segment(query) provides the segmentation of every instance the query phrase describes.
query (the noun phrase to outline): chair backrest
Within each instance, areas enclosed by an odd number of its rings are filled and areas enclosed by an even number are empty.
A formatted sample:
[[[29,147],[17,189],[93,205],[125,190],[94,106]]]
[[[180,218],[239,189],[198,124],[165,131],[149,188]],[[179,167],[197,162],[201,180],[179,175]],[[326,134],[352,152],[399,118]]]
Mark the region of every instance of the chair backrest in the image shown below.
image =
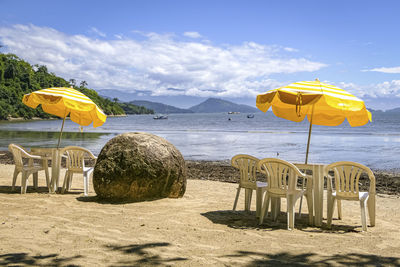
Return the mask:
[[[259,160],[258,158],[248,155],[242,154],[238,154],[233,157],[231,161],[231,165],[236,168],[239,169],[240,173],[240,184],[242,187],[249,188],[256,188],[256,182],[257,164]]]
[[[262,159],[258,162],[258,170],[263,173],[267,176],[268,187],[268,191],[273,193],[280,194],[286,194],[287,191],[291,191],[297,189],[297,178],[307,176],[299,170],[296,166],[289,162],[280,159],[274,158],[266,158]]]
[[[325,166],[324,171],[324,175],[329,178],[328,181],[328,190],[335,190],[337,195],[341,196],[359,198],[359,181],[361,174],[366,173],[370,181],[370,185],[369,192],[375,194],[375,177],[372,171],[367,167],[361,164],[354,162],[342,161],[340,162],[336,162]],[[332,178],[329,174],[329,171],[333,171],[334,175],[334,179],[335,183],[332,183]]]
[[[31,156],[20,146],[15,144],[9,144],[8,148],[11,153],[12,153],[13,157],[16,167],[22,168],[24,166],[22,158],[23,158],[23,156],[27,157]]]
[[[95,157],[90,151],[84,148],[75,146],[67,146],[61,150],[61,155],[65,154],[67,155],[66,166],[68,170],[78,172],[83,172],[83,168],[85,167],[84,157],[86,153],[87,154],[93,158]]]

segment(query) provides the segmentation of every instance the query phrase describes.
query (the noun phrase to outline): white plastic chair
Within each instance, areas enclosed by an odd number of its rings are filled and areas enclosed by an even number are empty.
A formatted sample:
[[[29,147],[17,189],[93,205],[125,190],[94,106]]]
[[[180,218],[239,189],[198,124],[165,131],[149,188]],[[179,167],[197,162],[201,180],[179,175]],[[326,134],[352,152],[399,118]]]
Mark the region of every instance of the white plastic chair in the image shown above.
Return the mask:
[[[276,198],[279,202],[277,203],[278,207],[275,207],[275,214],[273,214],[273,220],[275,221],[279,212],[280,198],[287,198],[287,229],[294,229],[295,212],[294,208],[297,200],[303,196],[306,196],[309,214],[309,223],[313,224],[313,208],[312,185],[312,177],[301,172],[296,166],[289,162],[280,159],[272,158],[266,158],[258,161],[258,170],[266,175],[268,185],[261,212],[259,223],[262,224],[265,216],[268,212],[269,204],[271,198]],[[303,179],[303,188],[297,188],[297,181],[299,177]],[[304,190],[304,183],[306,188]]]
[[[61,149],[61,155],[66,154],[67,157],[66,161],[66,165],[67,169],[65,175],[64,181],[61,193],[69,190],[71,186],[72,182],[73,174],[76,173],[82,173],[84,180],[84,196],[88,196],[89,184],[89,180],[94,168],[85,166],[85,155],[87,155],[93,159],[98,159],[92,153],[92,152],[84,148],[75,146],[69,146]]]
[[[363,231],[367,231],[366,214],[365,206],[368,204],[368,208],[371,226],[375,226],[375,210],[376,206],[375,199],[376,190],[375,181],[375,177],[372,171],[367,167],[361,164],[353,162],[342,161],[327,165],[324,169],[324,175],[328,178],[327,189],[327,211],[328,209],[327,218],[327,225],[330,229],[331,226],[335,203],[335,201],[338,201],[338,216],[340,220],[342,218],[341,205],[341,200],[360,201],[362,228]],[[368,192],[359,192],[359,179],[362,173],[367,173],[370,183]],[[334,176],[329,175],[329,171],[333,171]]]
[[[243,154],[239,154],[232,158],[231,163],[233,167],[239,169],[240,173],[240,180],[235,199],[233,207],[233,210],[236,210],[236,208],[241,188],[245,188],[245,210],[249,212],[250,208],[252,195],[253,190],[256,190],[256,216],[258,217],[260,213],[262,202],[263,195],[267,187],[267,183],[257,181],[256,177],[258,158],[248,155]]]
[[[50,186],[50,182],[48,168],[48,159],[40,156],[32,155],[25,151],[22,147],[15,144],[10,144],[8,147],[9,151],[12,153],[15,164],[15,167],[13,177],[12,186],[12,190],[15,190],[15,186],[18,174],[21,172],[22,173],[21,182],[21,194],[26,193],[27,187],[27,181],[30,175],[33,174],[33,185],[36,190],[38,186],[38,172],[44,169],[46,178],[47,186],[50,193],[51,189]],[[28,164],[24,164],[23,158],[28,158]],[[41,160],[40,164],[35,163],[34,160]]]

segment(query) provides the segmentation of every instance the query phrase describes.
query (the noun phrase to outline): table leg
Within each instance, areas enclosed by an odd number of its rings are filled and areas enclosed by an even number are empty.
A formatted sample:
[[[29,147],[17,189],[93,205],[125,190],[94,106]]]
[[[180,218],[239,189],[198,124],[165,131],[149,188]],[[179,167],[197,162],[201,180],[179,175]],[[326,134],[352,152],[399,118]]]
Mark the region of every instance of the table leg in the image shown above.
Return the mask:
[[[375,226],[375,216],[376,203],[375,194],[371,194],[368,199],[367,206],[368,204],[368,210],[370,221],[370,226]]]
[[[52,166],[51,185],[51,190],[53,193],[57,191],[58,187],[60,171],[61,159],[59,151],[59,149],[54,149],[52,152]]]
[[[324,183],[323,170],[323,166],[318,166],[318,165],[313,167],[313,176],[314,202],[314,222],[315,226],[321,226],[322,224],[323,210],[323,189]]]

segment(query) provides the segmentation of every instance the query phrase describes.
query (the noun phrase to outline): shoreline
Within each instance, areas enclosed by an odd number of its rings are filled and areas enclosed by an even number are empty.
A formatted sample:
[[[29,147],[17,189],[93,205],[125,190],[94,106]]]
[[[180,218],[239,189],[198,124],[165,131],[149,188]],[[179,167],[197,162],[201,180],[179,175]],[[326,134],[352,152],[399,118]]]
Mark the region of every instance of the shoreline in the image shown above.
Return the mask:
[[[62,118],[54,118],[56,117],[51,118],[47,118],[33,117],[29,119],[26,119],[22,117],[13,118],[15,117],[11,117],[6,120],[0,120],[0,122],[14,122],[27,121],[27,122],[31,121],[48,120],[62,120]],[[127,114],[121,114],[117,115],[107,115],[107,117],[125,117],[129,115]],[[69,116],[68,118],[67,116],[66,120],[70,120]],[[141,114],[133,114],[136,115],[143,115]]]
[[[239,171],[232,167],[229,160],[217,160],[213,161],[201,160],[185,160],[187,169],[187,179],[216,181],[230,183],[238,183],[240,178]],[[395,170],[382,170],[372,169],[376,178],[376,190],[378,194],[400,195],[400,172]],[[0,164],[5,164],[10,165],[14,164],[11,153],[8,151],[0,151]],[[264,179],[261,175],[259,179]]]

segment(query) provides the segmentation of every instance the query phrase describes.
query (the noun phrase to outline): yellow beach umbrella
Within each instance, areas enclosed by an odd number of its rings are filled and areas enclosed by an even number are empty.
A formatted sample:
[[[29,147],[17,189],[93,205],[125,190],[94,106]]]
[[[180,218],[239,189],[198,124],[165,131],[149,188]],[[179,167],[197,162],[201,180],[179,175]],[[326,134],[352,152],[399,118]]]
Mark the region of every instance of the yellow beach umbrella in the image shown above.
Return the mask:
[[[352,127],[364,125],[373,119],[370,112],[366,109],[365,104],[362,100],[344,90],[332,85],[322,83],[317,79],[314,81],[305,81],[293,83],[286,86],[271,90],[263,94],[257,95],[256,105],[261,111],[266,112],[272,106],[273,113],[277,116],[291,121],[302,122],[306,115],[310,123],[305,163],[307,164],[312,125],[335,126],[340,125],[346,118]]]
[[[93,123],[93,127],[101,126],[105,122],[107,117],[101,109],[89,98],[75,89],[63,87],[54,87],[52,88],[42,89],[23,96],[22,102],[31,108],[35,108],[41,104],[44,112],[63,118],[62,126],[57,147],[59,147],[65,119],[69,114],[71,120],[80,125],[87,126]]]

